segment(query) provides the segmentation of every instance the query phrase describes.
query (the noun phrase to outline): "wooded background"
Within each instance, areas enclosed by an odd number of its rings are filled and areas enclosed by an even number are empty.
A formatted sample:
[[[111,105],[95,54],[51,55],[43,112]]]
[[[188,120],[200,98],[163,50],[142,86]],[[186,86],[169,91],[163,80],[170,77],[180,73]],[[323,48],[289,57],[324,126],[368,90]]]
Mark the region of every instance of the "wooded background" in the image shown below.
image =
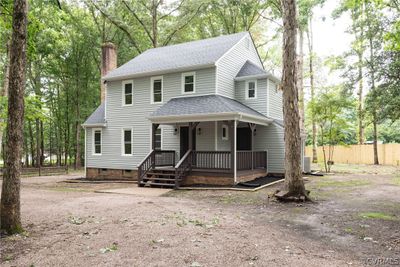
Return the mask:
[[[80,0],[60,1],[61,9],[56,0],[29,0],[28,27],[27,79],[25,92],[24,166],[55,165],[72,165],[77,168],[83,165],[84,156],[83,133],[81,125],[100,103],[100,73],[101,43],[112,42],[118,46],[118,66],[123,64],[140,53],[150,48],[244,31],[251,31],[265,68],[279,76],[281,68],[282,26],[280,2],[263,0],[182,0],[178,1],[136,0],[107,1],[103,0]],[[314,8],[325,4],[325,0],[298,0],[299,14],[299,93],[302,130],[308,134],[307,143],[316,145],[361,144],[366,140],[381,140],[385,142],[400,142],[399,128],[400,84],[400,6],[398,0],[339,0],[332,16],[337,18],[346,14],[352,19],[348,30],[354,38],[352,45],[342,56],[321,57],[313,50],[313,40],[320,37],[313,34]],[[7,113],[7,101],[12,5],[13,0],[0,0],[0,141],[6,142],[5,132]],[[326,74],[322,73],[321,69],[328,69],[330,73],[338,74],[343,78],[336,84],[326,84]],[[8,153],[3,148],[1,154]]]

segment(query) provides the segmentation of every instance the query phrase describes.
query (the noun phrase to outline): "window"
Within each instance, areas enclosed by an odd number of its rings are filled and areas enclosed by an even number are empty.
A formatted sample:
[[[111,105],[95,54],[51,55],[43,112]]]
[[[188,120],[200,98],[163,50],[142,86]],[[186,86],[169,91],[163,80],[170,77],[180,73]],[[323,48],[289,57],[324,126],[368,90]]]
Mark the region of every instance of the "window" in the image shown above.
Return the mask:
[[[100,129],[94,129],[93,132],[93,154],[96,155],[101,155],[102,151],[102,130]]]
[[[194,93],[195,91],[195,73],[193,72],[189,72],[191,73],[183,73],[182,76],[182,93]]]
[[[155,133],[155,149],[160,150],[162,149],[162,130],[159,128],[158,128]]]
[[[228,140],[229,135],[228,126],[224,125],[222,127],[222,140]]]
[[[122,136],[123,140],[122,141],[123,155],[132,155],[132,139],[133,135],[132,134],[132,130],[130,129],[123,129]]]
[[[256,98],[257,94],[256,96],[256,89],[257,85],[256,81],[247,81],[246,86],[247,90],[245,91],[247,92],[246,95],[246,99],[251,99]]]
[[[152,77],[151,80],[152,95],[151,100],[152,98],[152,103],[162,103],[162,94],[163,84],[163,80],[162,76],[158,77]]]
[[[125,81],[127,82],[123,82],[123,106],[131,106],[133,103],[133,82],[131,81]]]

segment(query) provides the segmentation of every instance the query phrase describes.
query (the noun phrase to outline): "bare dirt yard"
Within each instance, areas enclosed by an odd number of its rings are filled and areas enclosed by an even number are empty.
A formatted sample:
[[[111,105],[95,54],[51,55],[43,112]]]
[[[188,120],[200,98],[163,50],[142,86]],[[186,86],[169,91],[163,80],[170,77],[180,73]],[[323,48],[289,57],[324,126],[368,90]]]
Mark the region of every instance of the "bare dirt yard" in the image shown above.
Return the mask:
[[[400,169],[393,167],[356,166],[340,165],[333,168],[337,173],[320,177],[306,177],[306,185],[316,203],[279,203],[268,197],[281,185],[275,185],[256,192],[196,190],[176,190],[161,196],[95,193],[99,190],[134,187],[136,184],[108,183],[65,183],[66,179],[77,178],[81,175],[22,178],[22,215],[24,234],[0,238],[1,266],[252,266],[340,266],[389,265],[400,264]]]

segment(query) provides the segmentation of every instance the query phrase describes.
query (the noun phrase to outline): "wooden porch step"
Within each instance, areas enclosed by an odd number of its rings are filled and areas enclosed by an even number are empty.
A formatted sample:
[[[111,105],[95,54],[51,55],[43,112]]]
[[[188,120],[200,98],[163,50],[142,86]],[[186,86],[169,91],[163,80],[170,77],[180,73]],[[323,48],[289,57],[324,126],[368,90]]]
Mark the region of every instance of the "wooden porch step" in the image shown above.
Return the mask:
[[[175,187],[175,183],[165,183],[149,182],[142,182],[144,181],[140,182],[141,185],[146,186],[146,185],[151,187],[152,186],[158,186],[171,187]]]
[[[151,175],[166,176],[173,176],[174,178],[175,174],[176,173],[170,173],[154,172],[148,172],[147,175],[153,176]]]
[[[156,180],[163,181],[168,181],[175,182],[176,179],[174,178],[157,177],[156,177],[149,177],[145,178],[146,180],[153,181],[158,181]]]

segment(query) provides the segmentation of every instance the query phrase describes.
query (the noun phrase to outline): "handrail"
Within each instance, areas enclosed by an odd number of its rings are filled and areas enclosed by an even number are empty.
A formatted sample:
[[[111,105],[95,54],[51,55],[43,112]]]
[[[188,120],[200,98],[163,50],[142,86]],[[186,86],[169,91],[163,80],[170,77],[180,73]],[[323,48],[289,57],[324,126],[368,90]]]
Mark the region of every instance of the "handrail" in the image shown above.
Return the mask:
[[[188,156],[188,153],[189,155],[192,151],[193,150],[189,149],[180,160],[176,165],[175,168],[179,168],[181,164],[185,161]]]
[[[178,188],[179,186],[180,181],[191,172],[192,168],[192,151],[193,150],[189,149],[178,163],[176,164],[175,169],[175,188]]]
[[[154,161],[155,157],[154,156],[156,151],[154,150],[152,150],[146,157],[138,167],[138,185],[140,185],[143,179],[152,167],[154,167],[155,159]]]

